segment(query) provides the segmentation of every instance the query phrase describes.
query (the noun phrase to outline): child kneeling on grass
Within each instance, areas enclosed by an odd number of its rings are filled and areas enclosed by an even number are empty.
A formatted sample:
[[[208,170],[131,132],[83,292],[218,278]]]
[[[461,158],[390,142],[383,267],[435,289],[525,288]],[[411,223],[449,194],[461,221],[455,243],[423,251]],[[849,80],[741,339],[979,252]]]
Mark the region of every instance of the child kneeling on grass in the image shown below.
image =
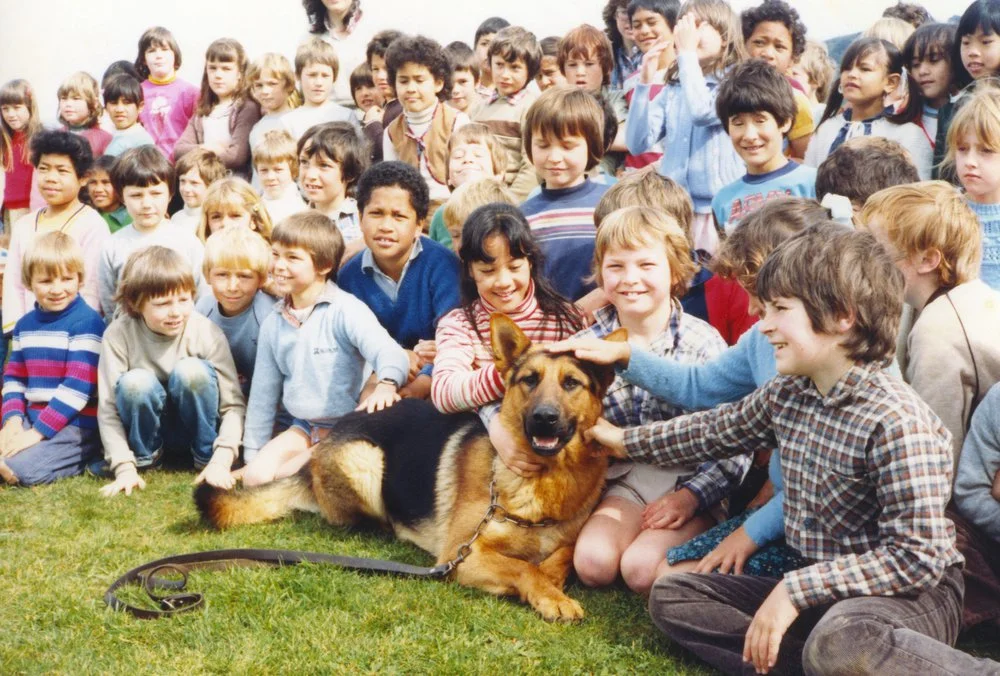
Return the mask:
[[[18,321],[13,332],[12,352],[3,379],[2,429],[0,435],[0,476],[10,484],[35,485],[79,474],[100,448],[96,416],[97,390],[97,366],[104,323],[100,315],[83,301],[79,293],[85,275],[83,253],[71,236],[59,231],[42,235],[24,257],[22,272],[23,283],[36,297],[36,307]]]
[[[777,578],[684,573],[662,577],[652,587],[649,606],[655,623],[666,635],[725,673],[740,673],[746,670],[819,673],[855,673],[871,663],[892,674],[912,669],[974,674],[962,662],[973,659],[950,649],[960,629],[963,584],[953,525],[945,515],[952,474],[951,434],[911,388],[885,372],[883,367],[893,354],[903,296],[903,279],[890,256],[871,235],[825,221],[809,228],[779,246],[760,269],[756,288],[765,310],[758,328],[774,347],[778,376],[741,401],[706,411],[626,430],[601,422],[590,433],[617,456],[669,465],[727,457],[777,446],[785,489],[785,537],[811,564]]]
[[[163,246],[152,246],[136,252],[127,260],[115,300],[123,311],[107,329],[102,346],[98,377],[98,420],[106,460],[89,466],[94,474],[113,472],[116,480],[100,489],[105,497],[146,487],[137,470],[158,466],[170,450],[181,448],[190,449],[195,468],[202,470],[197,479],[227,489],[232,487],[231,467],[238,456],[245,406],[229,346],[221,330],[207,318],[193,311],[195,287],[191,266],[180,254]]]
[[[249,415],[244,442],[244,455],[247,465],[243,480],[248,487],[293,474],[309,460],[313,445],[326,436],[335,419],[355,409],[380,410],[399,400],[398,388],[406,382],[410,364],[406,351],[396,343],[365,304],[336,285],[336,277],[344,249],[343,236],[327,217],[314,210],[291,215],[272,232],[272,276],[275,290],[284,296],[261,326],[249,404]],[[279,402],[295,418],[291,428],[270,439]],[[359,406],[365,363],[371,364],[378,384]]]

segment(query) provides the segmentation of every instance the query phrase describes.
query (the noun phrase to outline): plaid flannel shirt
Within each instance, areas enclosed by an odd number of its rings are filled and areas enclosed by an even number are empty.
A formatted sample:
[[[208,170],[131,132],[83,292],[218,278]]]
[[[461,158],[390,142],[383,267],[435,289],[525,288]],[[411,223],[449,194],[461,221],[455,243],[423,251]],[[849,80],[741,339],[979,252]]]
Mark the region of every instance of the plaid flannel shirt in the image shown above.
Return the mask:
[[[626,450],[632,458],[662,463],[730,456],[770,447],[779,448],[785,494],[785,534],[788,544],[816,563],[785,575],[784,582],[796,607],[801,609],[859,596],[888,596],[915,593],[934,586],[947,568],[963,561],[955,546],[954,525],[944,514],[952,487],[951,434],[909,386],[883,372],[884,363],[853,366],[824,397],[806,377],[779,376],[743,400],[662,423],[625,431]]]
[[[655,339],[648,348],[651,353],[683,363],[702,364],[720,355],[728,347],[715,328],[696,317],[684,313],[679,302],[674,299],[667,330]],[[618,427],[633,427],[670,419],[688,412],[627,381],[617,374],[603,401],[604,417]],[[687,487],[698,498],[701,509],[707,509],[726,497],[732,485],[739,483],[749,466],[753,456],[748,454],[732,458],[703,463],[693,475],[681,478],[677,488]],[[614,306],[607,306],[595,312],[595,324],[577,334],[577,337],[603,338],[622,326]]]

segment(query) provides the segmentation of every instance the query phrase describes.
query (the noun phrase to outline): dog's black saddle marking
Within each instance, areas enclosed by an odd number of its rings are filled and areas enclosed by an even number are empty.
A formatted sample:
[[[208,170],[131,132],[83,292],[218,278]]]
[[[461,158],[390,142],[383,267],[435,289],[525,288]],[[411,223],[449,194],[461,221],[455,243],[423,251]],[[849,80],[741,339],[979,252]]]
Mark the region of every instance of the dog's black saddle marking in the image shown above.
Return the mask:
[[[471,437],[485,434],[485,430],[478,416],[470,413],[458,414],[442,414],[427,400],[403,399],[387,409],[371,414],[356,412],[344,416],[335,423],[327,440],[335,444],[360,439],[379,447],[384,451],[385,465],[382,483],[382,493],[388,515],[393,521],[406,525],[412,525],[432,515],[434,509],[436,476],[442,451],[455,435],[461,444]]]

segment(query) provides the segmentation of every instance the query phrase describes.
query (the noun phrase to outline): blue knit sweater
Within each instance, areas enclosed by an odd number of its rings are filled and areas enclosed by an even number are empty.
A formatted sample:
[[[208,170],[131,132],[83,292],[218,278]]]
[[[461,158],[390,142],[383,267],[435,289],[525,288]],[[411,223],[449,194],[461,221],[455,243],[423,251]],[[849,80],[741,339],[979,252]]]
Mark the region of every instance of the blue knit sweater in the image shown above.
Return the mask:
[[[412,349],[419,340],[434,340],[437,320],[459,305],[459,260],[450,249],[426,237],[421,237],[421,252],[409,262],[394,303],[376,283],[372,271],[362,269],[363,255],[354,255],[338,274],[337,283],[341,289],[350,293],[366,304],[394,340],[406,349]]]
[[[1000,291],[1000,204],[979,204],[969,201],[969,205],[976,214],[982,227],[982,259],[980,276],[983,281],[993,289]]]

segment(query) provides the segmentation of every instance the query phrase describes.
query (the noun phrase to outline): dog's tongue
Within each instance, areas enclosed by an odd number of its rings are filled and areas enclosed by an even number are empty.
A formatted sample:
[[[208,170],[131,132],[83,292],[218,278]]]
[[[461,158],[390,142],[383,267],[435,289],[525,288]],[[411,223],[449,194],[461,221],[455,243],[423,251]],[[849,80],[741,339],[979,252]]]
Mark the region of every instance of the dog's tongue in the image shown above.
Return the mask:
[[[558,445],[559,441],[557,437],[541,437],[535,436],[531,438],[533,443],[537,448],[549,449],[554,448]]]

